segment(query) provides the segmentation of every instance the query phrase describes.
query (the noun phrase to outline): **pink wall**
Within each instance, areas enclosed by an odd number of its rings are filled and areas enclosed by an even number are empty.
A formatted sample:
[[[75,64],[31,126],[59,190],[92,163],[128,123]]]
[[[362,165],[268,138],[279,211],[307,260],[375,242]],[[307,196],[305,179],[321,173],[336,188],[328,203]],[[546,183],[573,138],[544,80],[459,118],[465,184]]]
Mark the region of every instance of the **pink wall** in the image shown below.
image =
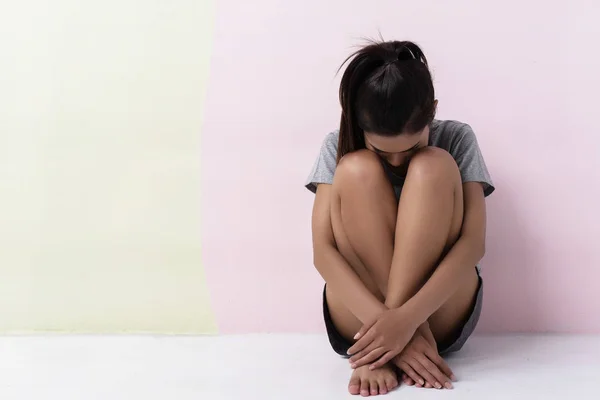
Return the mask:
[[[214,309],[221,332],[312,331],[322,330],[320,300],[322,281],[312,266],[310,234],[310,213],[313,196],[302,187],[326,133],[336,127],[339,116],[334,71],[362,36],[376,36],[378,28],[387,39],[413,39],[422,45],[433,66],[440,107],[439,117],[466,121],[474,127],[498,189],[488,202],[488,252],[483,266],[486,285],[485,309],[481,329],[485,331],[545,331],[600,332],[600,259],[599,162],[596,154],[600,148],[596,95],[600,90],[600,57],[597,53],[599,3],[592,1],[551,2],[538,0],[526,2],[432,1],[307,1],[257,0],[253,2],[222,0],[218,1],[211,75],[208,89],[202,147],[204,260]]]

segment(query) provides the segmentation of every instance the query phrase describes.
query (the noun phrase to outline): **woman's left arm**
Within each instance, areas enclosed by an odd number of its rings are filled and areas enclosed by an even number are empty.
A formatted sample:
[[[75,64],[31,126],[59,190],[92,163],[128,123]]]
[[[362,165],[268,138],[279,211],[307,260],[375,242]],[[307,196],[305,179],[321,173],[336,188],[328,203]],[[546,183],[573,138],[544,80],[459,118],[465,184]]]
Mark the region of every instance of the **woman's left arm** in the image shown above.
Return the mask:
[[[464,213],[462,230],[458,240],[444,258],[431,276],[418,292],[403,305],[418,324],[424,323],[436,311],[455,293],[461,282],[481,260],[485,253],[486,219],[486,211],[485,198],[482,184],[477,182],[466,182],[463,186]]]

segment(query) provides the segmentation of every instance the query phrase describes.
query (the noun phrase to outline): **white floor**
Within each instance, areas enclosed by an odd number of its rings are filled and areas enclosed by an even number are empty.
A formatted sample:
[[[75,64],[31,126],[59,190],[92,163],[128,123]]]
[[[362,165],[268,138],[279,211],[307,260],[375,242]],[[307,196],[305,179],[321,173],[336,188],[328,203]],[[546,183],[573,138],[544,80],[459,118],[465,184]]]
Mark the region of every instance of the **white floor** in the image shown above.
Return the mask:
[[[0,399],[12,400],[29,399],[115,399],[142,400],[167,399],[171,400],[282,399],[288,400],[325,399],[329,400],[354,398],[345,392],[349,371],[347,362],[335,356],[329,348],[324,335],[248,335],[212,337],[105,337],[83,336],[27,337],[0,337]],[[423,399],[428,398],[492,400],[497,399],[587,399],[597,398],[600,380],[600,337],[578,336],[503,336],[472,338],[463,351],[448,361],[460,380],[452,391],[403,387],[381,398]]]

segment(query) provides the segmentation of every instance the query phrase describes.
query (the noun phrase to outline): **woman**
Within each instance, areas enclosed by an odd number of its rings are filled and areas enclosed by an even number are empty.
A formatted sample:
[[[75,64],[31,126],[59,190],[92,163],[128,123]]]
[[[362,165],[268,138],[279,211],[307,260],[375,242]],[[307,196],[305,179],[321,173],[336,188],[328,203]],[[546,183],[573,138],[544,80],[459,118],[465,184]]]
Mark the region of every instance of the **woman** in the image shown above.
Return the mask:
[[[486,219],[485,198],[495,190],[472,130],[469,125],[454,121],[434,120],[437,105],[432,80],[424,54],[415,43],[394,41],[370,44],[352,55],[342,78],[339,93],[342,110],[340,129],[327,135],[306,187],[316,193],[312,219],[314,264],[326,282],[323,297],[324,316],[330,343],[339,355],[348,355],[353,371],[348,388],[351,394],[371,395],[384,394],[398,386],[397,369],[406,384],[429,388],[451,388],[454,375],[440,355],[460,350],[477,325],[482,306],[482,285],[478,264],[484,255]]]

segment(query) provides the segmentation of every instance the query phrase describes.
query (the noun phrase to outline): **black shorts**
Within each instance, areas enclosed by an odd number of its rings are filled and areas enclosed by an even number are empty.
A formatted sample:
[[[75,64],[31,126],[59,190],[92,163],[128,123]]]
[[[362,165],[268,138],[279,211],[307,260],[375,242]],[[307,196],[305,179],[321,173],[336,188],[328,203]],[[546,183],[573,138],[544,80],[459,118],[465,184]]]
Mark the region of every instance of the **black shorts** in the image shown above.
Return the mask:
[[[481,315],[483,295],[483,281],[478,271],[479,284],[475,298],[472,307],[471,311],[459,330],[445,343],[438,344],[438,351],[441,355],[459,351],[464,345],[475,329]],[[333,322],[330,314],[326,296],[326,285],[323,291],[323,311],[325,324],[329,341],[334,351],[341,356],[348,357],[347,352],[352,345],[349,341],[344,338],[338,331]]]

